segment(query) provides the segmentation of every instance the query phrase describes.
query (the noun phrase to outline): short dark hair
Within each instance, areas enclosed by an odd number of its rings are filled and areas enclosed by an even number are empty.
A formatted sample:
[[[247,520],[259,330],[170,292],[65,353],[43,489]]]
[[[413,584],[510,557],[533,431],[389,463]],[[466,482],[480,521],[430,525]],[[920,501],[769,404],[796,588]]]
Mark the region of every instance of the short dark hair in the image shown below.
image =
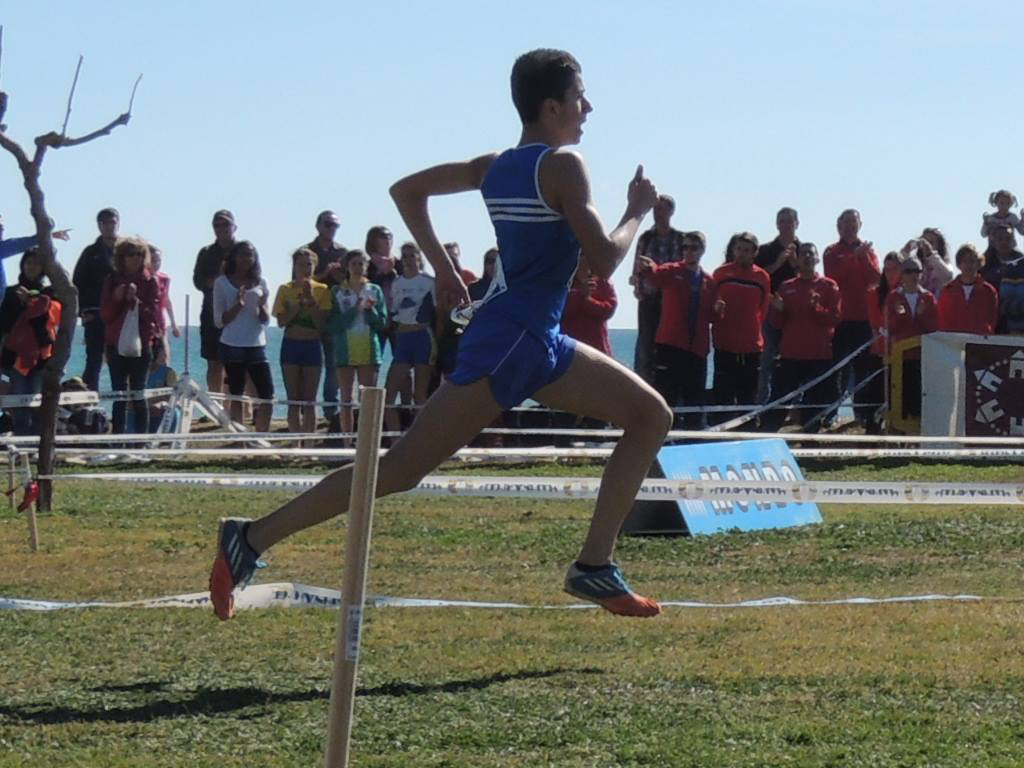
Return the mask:
[[[320,212],[316,218],[315,225],[318,226],[322,224],[324,220],[328,217],[333,216],[340,219],[336,213],[332,210],[328,209]]]
[[[97,214],[96,221],[99,222],[110,218],[119,219],[119,213],[116,208],[111,207],[107,207],[100,210]]]
[[[254,262],[250,272],[250,276],[258,281],[261,277],[261,269],[258,252],[254,245],[249,240],[242,240],[236,242],[229,251],[224,264],[224,274],[227,276],[233,276],[237,270],[237,255],[242,250],[250,250],[254,258]]]
[[[556,49],[536,49],[523,54],[516,60],[511,73],[511,90],[512,100],[523,124],[534,123],[539,117],[544,100],[550,98],[561,101],[582,70],[578,61],[568,52]]]
[[[841,219],[848,215],[852,215],[857,218],[858,222],[862,222],[862,217],[858,209],[849,208],[842,211],[837,218],[837,226]]]
[[[960,267],[962,260],[968,255],[972,255],[980,262],[983,260],[981,255],[973,244],[964,244],[956,251],[955,260],[957,267]]]

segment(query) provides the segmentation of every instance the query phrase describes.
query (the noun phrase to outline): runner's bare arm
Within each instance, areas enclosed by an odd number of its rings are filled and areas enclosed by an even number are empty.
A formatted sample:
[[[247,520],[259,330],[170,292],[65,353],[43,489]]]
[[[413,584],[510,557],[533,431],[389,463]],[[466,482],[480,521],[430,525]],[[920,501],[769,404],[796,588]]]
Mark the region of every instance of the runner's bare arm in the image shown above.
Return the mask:
[[[490,153],[468,161],[438,165],[410,175],[394,183],[390,189],[390,193],[406,226],[434,269],[438,299],[452,306],[459,306],[469,303],[468,293],[435,231],[430,218],[428,203],[430,197],[469,191],[479,189],[488,170],[498,153]]]
[[[626,255],[644,217],[657,200],[657,192],[651,181],[643,176],[642,166],[638,166],[636,174],[628,185],[626,209],[617,227],[607,234],[591,197],[589,177],[581,156],[574,151],[558,150],[550,154],[542,163],[540,170],[541,191],[547,203],[566,218],[584,253],[593,272],[598,276],[608,279]]]

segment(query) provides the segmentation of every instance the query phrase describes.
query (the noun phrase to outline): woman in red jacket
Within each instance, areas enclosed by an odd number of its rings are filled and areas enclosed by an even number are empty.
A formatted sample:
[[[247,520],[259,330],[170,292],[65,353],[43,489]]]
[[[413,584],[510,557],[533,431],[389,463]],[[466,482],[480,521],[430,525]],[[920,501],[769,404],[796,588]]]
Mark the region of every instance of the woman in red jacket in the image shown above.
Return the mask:
[[[704,405],[705,399],[711,316],[715,287],[712,277],[699,266],[707,242],[702,231],[684,232],[681,244],[682,260],[658,264],[645,256],[638,256],[638,267],[647,282],[661,291],[661,313],[655,340],[655,389],[663,396],[670,407]],[[677,420],[685,429],[702,429],[703,413],[692,412]]]
[[[102,290],[100,313],[105,326],[106,355],[113,390],[120,391],[127,389],[133,392],[144,390],[154,343],[158,341],[158,319],[161,308],[161,295],[158,282],[150,272],[150,252],[147,243],[139,237],[119,239],[114,249],[113,260],[114,271],[107,277]],[[141,351],[138,356],[122,354],[118,346],[125,320],[129,318],[137,318]],[[132,400],[135,421],[134,428],[137,433],[148,433],[148,408],[145,399]],[[116,435],[125,431],[126,402],[118,399],[113,405],[112,430]],[[137,315],[128,313],[137,308]]]
[[[614,288],[608,280],[593,275],[584,257],[581,260],[566,300],[561,323],[563,333],[596,349],[611,357],[612,353],[608,336],[607,323],[617,309],[617,298]]]
[[[868,296],[868,316],[874,339],[870,349],[866,373],[870,376],[887,364],[888,331],[885,313],[885,306],[888,295],[900,286],[902,275],[902,258],[898,252],[890,251],[885,257],[880,278],[877,285],[870,288]],[[883,374],[877,374],[866,385],[864,398],[866,402],[884,405],[887,401]],[[870,434],[880,434],[882,422],[880,414],[884,409],[874,405],[871,417],[866,420],[865,429]]]
[[[957,250],[955,260],[961,274],[948,283],[940,295],[938,302],[939,330],[984,335],[993,334],[998,320],[999,299],[996,289],[980,275],[981,258],[975,246],[966,243]]]
[[[938,313],[936,300],[932,294],[919,285],[923,266],[915,256],[910,256],[903,260],[900,288],[889,293],[886,299],[885,310],[889,333],[890,347],[900,341],[934,332],[938,327]],[[903,411],[906,416],[921,416],[921,376],[920,347],[906,352],[903,356]]]

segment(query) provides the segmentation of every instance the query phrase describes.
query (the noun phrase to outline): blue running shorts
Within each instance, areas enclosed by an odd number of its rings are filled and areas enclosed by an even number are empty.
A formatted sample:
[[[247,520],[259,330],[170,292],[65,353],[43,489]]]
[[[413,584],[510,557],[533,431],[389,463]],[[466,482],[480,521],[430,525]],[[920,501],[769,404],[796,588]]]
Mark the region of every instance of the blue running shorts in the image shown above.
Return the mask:
[[[398,331],[392,336],[393,344],[393,359],[394,363],[410,365],[433,365],[435,354],[433,335],[427,328],[409,331]]]
[[[544,387],[561,377],[572,362],[576,348],[575,340],[560,333],[545,342],[513,322],[477,317],[469,325],[460,342],[456,366],[449,378],[456,385],[467,385],[484,378],[488,378],[493,396],[504,409],[515,407]]]

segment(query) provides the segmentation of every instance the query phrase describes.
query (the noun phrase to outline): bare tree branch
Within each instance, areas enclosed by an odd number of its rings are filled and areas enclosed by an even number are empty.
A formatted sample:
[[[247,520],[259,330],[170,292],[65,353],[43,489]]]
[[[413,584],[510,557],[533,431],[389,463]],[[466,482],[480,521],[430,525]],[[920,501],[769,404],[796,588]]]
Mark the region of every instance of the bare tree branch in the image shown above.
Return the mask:
[[[135,82],[130,96],[129,107],[128,105],[127,113],[129,116],[132,114],[135,95],[136,95],[137,88],[144,74],[140,73]]]
[[[73,138],[52,132],[36,137],[35,142],[37,148],[44,147],[60,148],[79,145],[109,134],[114,128],[128,123],[131,117],[130,113],[124,113],[103,127],[83,136]]]
[[[21,146],[15,141],[6,136],[1,130],[0,132],[0,147],[6,150],[14,156],[23,172],[31,163]],[[0,93],[0,96],[6,96],[6,94]]]
[[[84,56],[80,54],[73,81],[69,94],[65,118],[60,134],[65,136],[72,108],[72,103],[84,57]]]

